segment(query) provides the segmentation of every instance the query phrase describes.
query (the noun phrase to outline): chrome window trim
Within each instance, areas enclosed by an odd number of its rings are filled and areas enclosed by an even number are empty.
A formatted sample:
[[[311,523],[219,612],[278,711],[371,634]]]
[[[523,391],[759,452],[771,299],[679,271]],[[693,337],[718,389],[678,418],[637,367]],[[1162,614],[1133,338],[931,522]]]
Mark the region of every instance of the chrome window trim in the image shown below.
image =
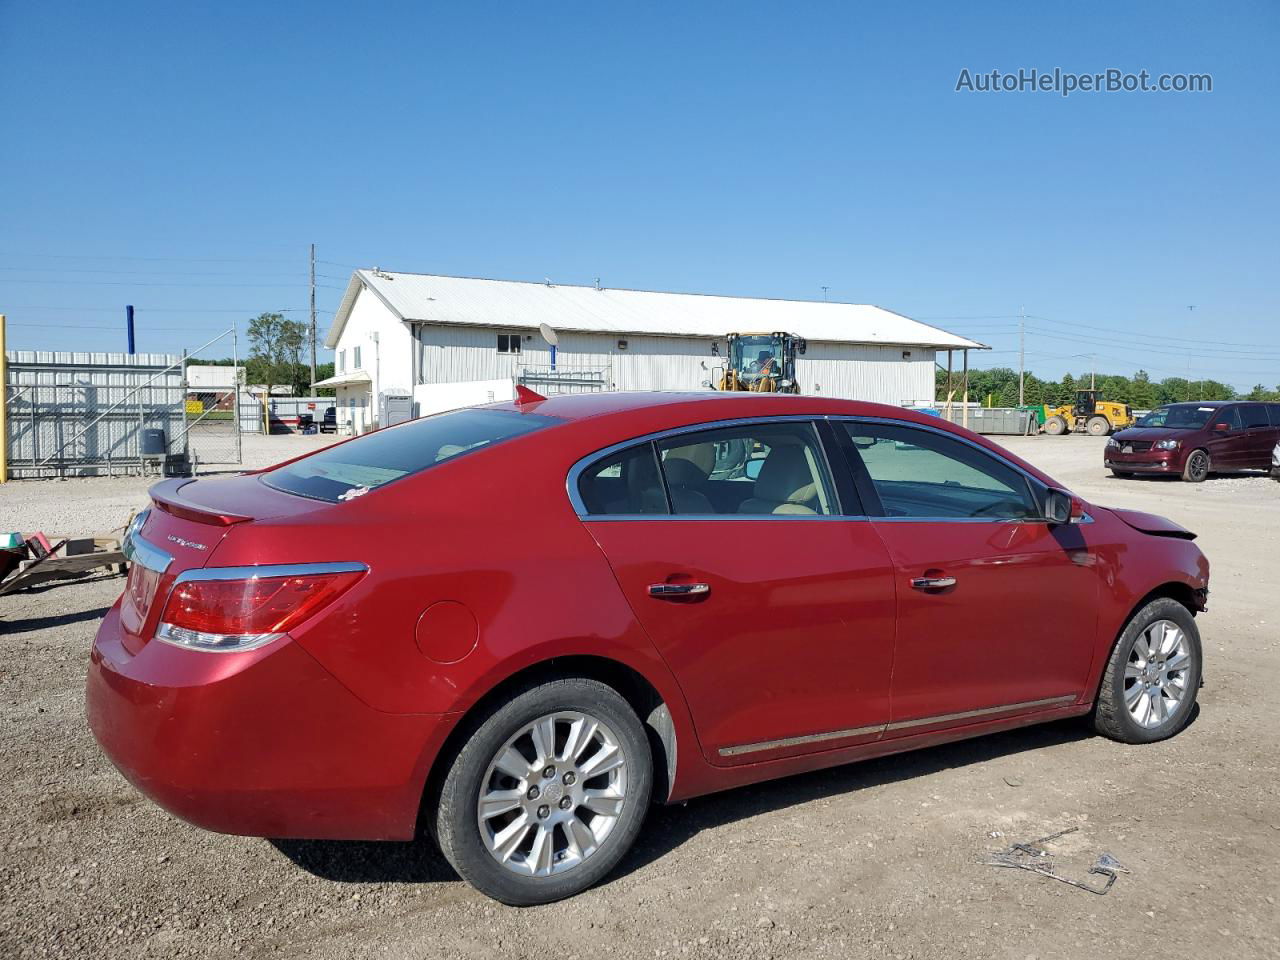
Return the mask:
[[[584,471],[599,460],[643,443],[652,443],[668,437],[714,429],[763,423],[816,422],[822,420],[835,424],[846,422],[881,424],[919,429],[954,439],[1011,468],[1035,487],[1045,487],[1046,483],[1020,466],[967,438],[938,427],[909,420],[861,415],[821,414],[791,414],[712,421],[668,429],[634,437],[595,451],[577,460],[571,467],[566,478],[566,492],[578,518],[585,522],[701,520],[780,520],[801,521],[860,520],[917,523],[1013,523],[1048,524],[1047,518],[949,517],[895,517],[855,514],[813,515],[672,514],[590,514],[578,493],[578,481]],[[827,456],[826,445],[818,436],[829,477],[834,482],[834,468]],[[1087,513],[1076,523],[1094,523],[1093,518]],[[838,502],[838,490],[832,490]]]
[[[1072,704],[1079,700],[1077,695],[1072,694],[979,708],[971,710],[942,714],[853,728],[751,743],[719,748],[718,754],[725,757],[839,739],[851,738],[942,723],[946,723],[1021,710],[1039,709]]]
[[[349,573],[366,572],[370,569],[366,564],[355,562],[314,562],[314,563],[268,564],[246,566],[193,568],[179,573],[173,585],[194,581],[205,581],[271,578],[336,573]]]
[[[840,506],[831,465],[827,459],[825,445],[816,429],[816,422],[827,418],[820,414],[790,414],[716,420],[658,431],[634,437],[597,450],[581,458],[571,466],[566,477],[566,493],[579,519],[592,522],[603,520],[653,521],[688,520],[739,520],[746,519],[799,520],[847,520],[852,518],[842,514],[808,516],[788,514],[777,515],[711,514],[591,514],[579,495],[578,482],[583,472],[595,463],[616,453],[647,443],[654,443],[670,437],[725,428],[762,424],[803,422],[814,426],[814,438],[828,471],[828,478],[832,484],[831,495],[836,504]]]
[[[164,574],[175,558],[165,551],[155,546],[131,530],[122,543],[122,552],[127,560],[131,563],[136,563],[158,574]]]

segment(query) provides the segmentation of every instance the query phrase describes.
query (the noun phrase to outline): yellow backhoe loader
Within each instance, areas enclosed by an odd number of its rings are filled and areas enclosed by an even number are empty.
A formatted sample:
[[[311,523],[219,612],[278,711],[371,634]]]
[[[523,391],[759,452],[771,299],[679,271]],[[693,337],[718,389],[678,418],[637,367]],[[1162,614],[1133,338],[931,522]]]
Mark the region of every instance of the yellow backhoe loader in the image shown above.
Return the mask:
[[[1076,403],[1053,407],[1045,404],[1043,414],[1043,432],[1055,436],[1070,433],[1086,433],[1093,436],[1105,436],[1111,433],[1134,425],[1136,420],[1129,405],[1104,400],[1102,391],[1092,389],[1077,391]]]
[[[727,354],[725,366],[718,368],[715,388],[724,391],[799,393],[796,375],[796,357],[806,352],[808,341],[793,334],[776,332],[772,333],[734,333],[727,336]]]

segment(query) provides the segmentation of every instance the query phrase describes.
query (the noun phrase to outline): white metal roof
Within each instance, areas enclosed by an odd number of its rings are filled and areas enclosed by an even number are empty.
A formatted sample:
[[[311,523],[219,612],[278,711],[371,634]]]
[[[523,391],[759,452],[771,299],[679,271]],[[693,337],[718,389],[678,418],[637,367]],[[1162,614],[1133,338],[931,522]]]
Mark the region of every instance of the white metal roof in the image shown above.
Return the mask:
[[[313,387],[335,387],[359,384],[366,384],[372,382],[369,374],[362,369],[357,369],[314,382]]]
[[[721,337],[731,332],[791,332],[812,341],[933,347],[943,349],[987,349],[984,345],[876,306],[855,304],[676,293],[378,271],[360,269],[354,273],[326,339],[327,347],[335,347],[358,294],[364,287],[381,299],[400,320],[517,329],[537,329],[543,322],[557,331],[676,336]]]

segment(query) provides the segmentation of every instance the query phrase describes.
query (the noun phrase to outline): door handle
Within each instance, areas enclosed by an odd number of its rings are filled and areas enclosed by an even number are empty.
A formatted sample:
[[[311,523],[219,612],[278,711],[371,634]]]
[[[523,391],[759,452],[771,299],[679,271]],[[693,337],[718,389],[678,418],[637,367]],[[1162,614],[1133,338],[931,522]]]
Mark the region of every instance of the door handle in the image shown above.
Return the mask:
[[[709,593],[711,587],[706,583],[660,583],[648,585],[648,593],[651,597],[660,598],[680,598],[705,595]]]
[[[919,577],[911,579],[910,584],[915,589],[928,591],[953,587],[957,582],[955,577],[942,576],[944,577]]]

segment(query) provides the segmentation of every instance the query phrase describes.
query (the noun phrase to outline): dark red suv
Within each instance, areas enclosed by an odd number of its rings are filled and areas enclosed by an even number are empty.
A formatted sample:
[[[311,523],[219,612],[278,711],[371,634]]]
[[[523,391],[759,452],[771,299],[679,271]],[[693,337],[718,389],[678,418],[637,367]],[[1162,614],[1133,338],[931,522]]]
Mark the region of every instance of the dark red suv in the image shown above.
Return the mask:
[[[1104,453],[1104,463],[1116,476],[1124,477],[1139,473],[1180,474],[1183,480],[1198,482],[1205,480],[1209,473],[1271,468],[1271,450],[1280,440],[1280,403],[1209,401],[1167,404],[1142,417],[1135,427],[1116,432],[1109,440]]]

